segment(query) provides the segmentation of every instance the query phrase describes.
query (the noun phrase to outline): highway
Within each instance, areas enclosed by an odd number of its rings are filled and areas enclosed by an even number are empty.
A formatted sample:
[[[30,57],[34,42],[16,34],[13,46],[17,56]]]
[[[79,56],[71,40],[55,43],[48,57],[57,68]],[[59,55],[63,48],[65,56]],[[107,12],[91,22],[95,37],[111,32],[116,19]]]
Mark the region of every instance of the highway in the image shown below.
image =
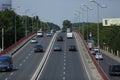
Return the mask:
[[[55,43],[52,43],[53,47],[51,46],[49,53],[51,53],[50,54],[47,61],[45,65],[42,69],[42,71],[39,75],[37,79],[38,80],[89,80],[89,78],[86,71],[85,66],[81,58],[82,56],[80,52],[79,51],[75,37],[75,35],[73,39],[67,39],[66,37],[66,33],[62,32],[63,33],[59,32],[58,33],[56,37],[61,36],[63,37],[64,41],[60,42],[59,43],[55,37]],[[18,50],[13,56],[14,70],[10,72],[1,72],[0,75],[0,80],[32,80],[33,75],[37,75],[35,73],[43,58],[45,54],[47,49],[49,49],[48,46],[50,43],[53,37],[39,37],[41,38],[37,38],[38,42],[38,43],[31,44],[29,40],[20,50]],[[111,80],[119,80],[120,77],[116,76],[109,76],[108,71],[109,64],[114,64],[118,63],[118,62],[109,57],[104,54],[103,55],[104,59],[99,62],[100,66],[101,66],[107,75],[110,79]],[[37,44],[39,44],[43,45],[44,49],[44,52],[42,53],[34,53],[33,47]],[[69,51],[68,49],[69,45],[76,45],[77,49],[77,51]],[[62,47],[62,51],[54,51],[54,49],[53,49],[56,44],[60,45]],[[80,50],[82,50],[81,48]]]
[[[33,75],[41,60],[44,54],[44,52],[42,53],[34,53],[33,48],[34,47],[36,43],[35,44],[31,44],[30,41],[28,43],[13,55],[14,70],[11,72],[1,72],[0,75],[0,80],[30,80],[31,76]],[[43,45],[44,49],[45,52],[50,42],[52,37],[40,37],[42,38],[37,38],[38,42],[37,44],[39,44]]]
[[[71,44],[73,44],[77,46],[76,43],[75,38],[73,39],[66,39],[66,33],[61,33],[59,34],[58,33],[58,37],[60,35],[63,36],[64,40],[65,41],[61,42],[55,41],[54,45],[58,44],[62,46],[62,51],[55,51],[52,49],[49,60],[48,61],[42,73],[42,74],[38,80],[88,80],[88,78],[85,71],[82,61],[80,57],[79,51],[73,52],[68,51],[68,46]]]
[[[55,41],[53,45],[53,46],[57,44],[61,45],[62,47],[62,51],[58,52],[53,50],[53,48],[51,48],[50,57],[49,55],[48,61],[45,66],[42,73],[39,77],[38,80],[89,80],[82,62],[80,54],[78,48],[77,51],[73,52],[68,51],[68,48],[70,44],[74,44],[77,48],[75,37],[72,39],[66,39],[66,33],[60,33],[56,36],[62,35],[60,36],[63,36],[64,40],[63,42],[58,42],[56,39]],[[37,38],[38,41],[39,42],[34,44],[30,43],[30,41],[13,55],[14,70],[10,72],[1,72],[0,75],[0,80],[31,80],[33,75],[35,75],[35,73],[38,67],[42,60],[46,50],[47,50],[48,46],[50,43],[52,39],[52,37],[40,37],[42,38]],[[40,44],[43,45],[44,49],[44,52],[42,53],[34,53],[33,48],[36,44]]]
[[[111,80],[120,80],[120,76],[110,76],[108,73],[108,69],[110,64],[120,64],[120,63],[115,60],[104,54],[103,55],[104,58],[101,62],[100,60],[100,64],[102,68],[107,75],[110,79]]]

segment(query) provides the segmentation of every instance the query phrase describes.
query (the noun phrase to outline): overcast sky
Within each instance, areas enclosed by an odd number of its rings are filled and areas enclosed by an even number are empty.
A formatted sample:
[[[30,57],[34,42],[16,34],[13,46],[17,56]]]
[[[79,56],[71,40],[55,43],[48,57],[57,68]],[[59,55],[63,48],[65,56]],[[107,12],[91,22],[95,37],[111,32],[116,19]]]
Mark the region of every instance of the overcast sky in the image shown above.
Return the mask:
[[[41,20],[47,22],[51,22],[56,24],[60,26],[62,26],[62,24],[63,20],[67,20],[66,19],[71,21],[72,22],[78,22],[78,18],[76,17],[80,17],[80,20],[82,23],[82,20],[87,21],[87,14],[86,7],[82,6],[82,4],[84,4],[88,6],[88,7],[93,9],[94,10],[89,10],[88,17],[88,21],[91,22],[97,22],[97,8],[95,3],[91,2],[88,0],[12,0],[12,7],[15,8],[16,8],[16,12],[21,15],[35,16],[38,15],[40,19]],[[108,8],[99,8],[99,11],[100,21],[102,21],[102,18],[120,18],[120,0],[96,0],[100,5],[104,5]],[[82,17],[82,9],[80,7],[84,8],[84,12],[83,10],[84,15]],[[27,9],[28,9],[30,10],[26,12]],[[79,15],[80,12],[80,16]],[[85,18],[82,18],[83,17]]]

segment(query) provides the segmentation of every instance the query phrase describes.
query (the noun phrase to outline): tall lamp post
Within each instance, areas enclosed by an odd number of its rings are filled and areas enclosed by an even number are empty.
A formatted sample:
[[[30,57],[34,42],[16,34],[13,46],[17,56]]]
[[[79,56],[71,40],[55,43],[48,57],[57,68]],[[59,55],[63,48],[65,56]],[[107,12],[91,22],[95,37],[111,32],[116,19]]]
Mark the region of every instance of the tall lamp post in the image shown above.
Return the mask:
[[[27,15],[26,15],[29,10],[30,9],[26,9],[25,11],[26,19],[26,23],[25,32],[25,36],[27,36]]]
[[[93,10],[93,9],[88,7],[87,5],[83,4],[83,5],[87,10],[87,41],[88,39],[88,29],[89,25],[88,20],[88,12],[89,10]]]
[[[83,40],[84,38],[84,12],[85,10],[81,7],[79,8],[83,11],[81,12],[82,16],[82,22],[83,20],[82,25],[82,30]]]
[[[4,49],[4,27],[2,25],[2,52]]]
[[[14,10],[14,21],[15,33],[14,31],[15,35],[15,44],[17,41],[17,36],[16,23],[16,12],[15,14],[16,8],[13,8],[11,9]],[[21,8],[19,6],[17,8]]]
[[[90,2],[94,2],[97,6],[97,40],[98,52],[100,52],[100,48],[99,35],[99,7],[103,8],[107,8],[105,6],[101,5],[97,2],[95,1],[97,0],[89,0]]]

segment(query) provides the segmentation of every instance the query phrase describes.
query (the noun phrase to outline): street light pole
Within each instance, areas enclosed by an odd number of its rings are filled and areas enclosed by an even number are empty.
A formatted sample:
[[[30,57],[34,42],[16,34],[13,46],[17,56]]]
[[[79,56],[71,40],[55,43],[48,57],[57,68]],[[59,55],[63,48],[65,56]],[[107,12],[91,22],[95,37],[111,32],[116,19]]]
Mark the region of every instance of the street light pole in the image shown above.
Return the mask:
[[[89,25],[88,20],[88,11],[90,10],[94,10],[90,8],[86,5],[84,4],[83,3],[84,8],[85,6],[87,10],[87,41],[88,39],[88,29]]]
[[[4,27],[2,25],[2,52],[4,49]]]
[[[82,11],[81,15],[82,13],[82,22],[83,20],[82,25],[82,30],[83,40],[84,38],[84,10],[81,6],[80,8]]]
[[[27,14],[26,16],[26,23],[25,32],[25,36],[27,36]],[[25,12],[26,15],[27,13],[29,10],[30,9],[26,9]]]
[[[94,2],[97,6],[97,35],[98,33],[97,38],[98,36],[97,40],[98,48],[98,52],[100,52],[100,45],[99,41],[100,43],[99,38],[99,7],[104,8],[106,8],[106,6],[103,6],[96,2],[96,0],[90,0],[90,2]]]

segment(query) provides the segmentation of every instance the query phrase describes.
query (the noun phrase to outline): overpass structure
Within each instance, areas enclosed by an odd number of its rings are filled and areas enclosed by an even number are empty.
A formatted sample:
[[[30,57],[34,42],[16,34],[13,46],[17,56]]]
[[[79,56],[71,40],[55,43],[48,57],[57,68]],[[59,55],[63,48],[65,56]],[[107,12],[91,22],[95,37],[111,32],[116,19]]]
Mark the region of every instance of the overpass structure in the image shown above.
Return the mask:
[[[57,32],[50,37],[45,36],[46,34],[45,35],[44,33],[44,37],[36,37],[36,36],[35,32],[28,36],[23,39],[18,43],[10,48],[9,48],[1,53],[4,54],[8,53],[12,55],[13,59],[14,66],[14,70],[10,72],[2,72],[0,75],[0,80],[119,80],[119,77],[113,77],[109,76],[108,71],[109,62],[110,63],[120,63],[105,55],[104,56],[104,60],[98,62],[94,57],[89,50],[85,41],[84,41],[79,33],[80,32],[74,32],[74,38],[72,39],[67,39],[66,37],[66,33],[62,32]],[[34,53],[34,47],[36,44],[40,44],[43,46],[44,50],[44,52],[40,53]],[[73,52],[69,51],[69,45],[73,45],[77,46],[77,51]],[[54,49],[54,47],[56,44],[61,46],[62,47],[62,51],[55,52]],[[33,44],[30,42],[31,38],[36,38],[38,42]],[[58,36],[62,36],[64,40],[62,41],[64,42],[58,42],[57,39]]]

